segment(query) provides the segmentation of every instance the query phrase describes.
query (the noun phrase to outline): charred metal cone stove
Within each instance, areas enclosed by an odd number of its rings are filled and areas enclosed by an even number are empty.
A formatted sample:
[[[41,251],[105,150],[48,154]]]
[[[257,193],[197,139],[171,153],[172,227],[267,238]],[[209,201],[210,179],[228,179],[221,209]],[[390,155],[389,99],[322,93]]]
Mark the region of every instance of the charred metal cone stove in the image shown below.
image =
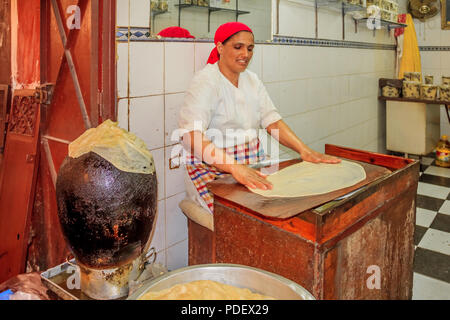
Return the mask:
[[[59,218],[65,238],[75,258],[77,264],[80,268],[81,284],[81,291],[89,297],[100,300],[117,299],[128,296],[129,290],[129,282],[138,278],[148,260],[147,252],[151,233],[155,222],[157,198],[157,181],[155,172],[151,174],[133,173],[122,171],[100,156],[93,152],[89,152],[78,158],[66,157],[58,173],[56,188]]]

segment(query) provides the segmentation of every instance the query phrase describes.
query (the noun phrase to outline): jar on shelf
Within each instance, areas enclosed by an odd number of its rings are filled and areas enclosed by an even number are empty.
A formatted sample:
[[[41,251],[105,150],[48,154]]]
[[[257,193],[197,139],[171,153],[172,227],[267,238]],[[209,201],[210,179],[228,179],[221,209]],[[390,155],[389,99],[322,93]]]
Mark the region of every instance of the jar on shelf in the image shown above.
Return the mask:
[[[438,91],[437,86],[430,84],[422,84],[421,87],[421,99],[428,100],[436,100]]]
[[[442,76],[442,85],[446,86],[450,86],[450,76]]]
[[[439,88],[439,92],[440,100],[443,101],[450,101],[450,86],[440,86]]]
[[[421,73],[419,72],[404,72],[404,79],[407,81],[412,81],[421,83]]]
[[[207,6],[205,7],[209,6],[209,0],[198,0],[198,5],[201,6]]]
[[[158,9],[161,11],[168,11],[168,1],[164,0],[160,0],[159,2]]]
[[[425,74],[424,79],[425,84],[430,84],[431,86],[434,82],[434,77],[431,75],[426,75]]]
[[[403,81],[403,87],[402,91],[403,93],[403,97],[408,98],[419,99],[420,97],[420,83],[413,81]]]

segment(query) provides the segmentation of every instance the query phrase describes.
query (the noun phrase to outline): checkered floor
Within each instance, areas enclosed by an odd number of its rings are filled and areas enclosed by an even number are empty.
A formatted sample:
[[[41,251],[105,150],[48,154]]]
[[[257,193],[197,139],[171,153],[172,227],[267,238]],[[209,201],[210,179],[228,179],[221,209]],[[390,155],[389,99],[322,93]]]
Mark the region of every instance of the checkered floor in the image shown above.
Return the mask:
[[[417,195],[416,226],[414,240],[416,247],[415,251],[414,266],[413,299],[423,300],[440,299],[450,300],[450,168],[444,168],[436,166],[434,161],[433,154],[421,158],[421,170]],[[410,158],[419,158],[410,155]]]

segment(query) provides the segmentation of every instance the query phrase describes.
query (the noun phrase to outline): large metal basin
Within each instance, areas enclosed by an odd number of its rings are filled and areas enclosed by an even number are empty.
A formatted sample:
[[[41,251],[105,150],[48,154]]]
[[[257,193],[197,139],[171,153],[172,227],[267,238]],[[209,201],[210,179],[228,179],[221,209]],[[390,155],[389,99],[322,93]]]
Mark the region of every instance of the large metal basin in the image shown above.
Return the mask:
[[[211,280],[242,288],[248,288],[253,292],[272,297],[276,299],[285,300],[315,300],[314,296],[301,286],[296,283],[281,276],[263,270],[242,265],[230,264],[206,264],[187,267],[170,272],[156,278],[143,283],[141,287],[132,293],[127,300],[137,300],[146,293],[152,291],[160,291],[169,288],[178,284],[201,280]]]

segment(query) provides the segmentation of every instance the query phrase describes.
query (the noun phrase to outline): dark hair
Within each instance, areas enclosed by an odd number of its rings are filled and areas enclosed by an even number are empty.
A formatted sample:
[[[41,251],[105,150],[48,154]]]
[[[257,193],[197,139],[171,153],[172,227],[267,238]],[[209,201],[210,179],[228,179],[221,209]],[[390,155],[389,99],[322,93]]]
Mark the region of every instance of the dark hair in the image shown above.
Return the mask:
[[[253,33],[247,30],[242,30],[240,31],[239,31],[233,34],[223,41],[222,44],[225,45],[232,37],[240,32],[248,32],[252,34],[253,36]]]

